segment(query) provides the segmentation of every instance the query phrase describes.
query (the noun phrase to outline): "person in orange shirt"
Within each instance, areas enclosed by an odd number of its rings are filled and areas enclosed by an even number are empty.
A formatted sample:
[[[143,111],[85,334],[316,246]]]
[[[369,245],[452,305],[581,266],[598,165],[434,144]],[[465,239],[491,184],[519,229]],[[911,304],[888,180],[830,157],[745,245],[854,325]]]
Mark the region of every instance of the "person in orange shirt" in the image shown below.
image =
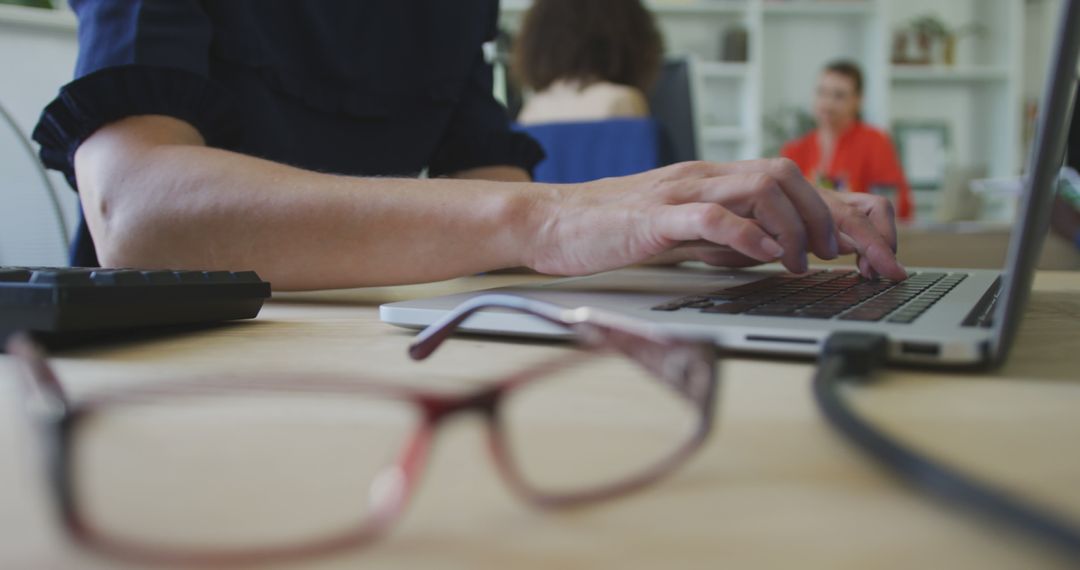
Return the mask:
[[[868,192],[889,189],[894,191],[890,197],[900,219],[909,220],[913,212],[911,191],[898,160],[897,154],[888,134],[866,124],[861,119],[863,76],[858,66],[848,61],[837,61],[826,66],[820,76],[813,109],[818,128],[799,139],[786,143],[780,153],[797,163],[805,176],[822,187],[855,192]]]

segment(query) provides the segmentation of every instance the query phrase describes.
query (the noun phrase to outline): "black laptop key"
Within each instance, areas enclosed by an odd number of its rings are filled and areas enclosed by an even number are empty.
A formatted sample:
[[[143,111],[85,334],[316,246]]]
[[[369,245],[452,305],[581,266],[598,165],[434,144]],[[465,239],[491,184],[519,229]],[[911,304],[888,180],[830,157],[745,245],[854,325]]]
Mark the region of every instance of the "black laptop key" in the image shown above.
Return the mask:
[[[887,315],[889,311],[869,308],[860,308],[849,312],[839,317],[840,320],[853,321],[874,322],[879,321]]]
[[[740,314],[757,306],[749,303],[731,302],[719,304],[702,310],[703,313],[718,314]]]
[[[801,310],[792,315],[794,317],[816,319],[831,319],[842,312],[843,308],[820,307],[816,306]]]
[[[750,315],[765,316],[786,316],[794,314],[797,309],[798,308],[790,305],[776,304],[768,304],[754,308],[746,313]]]
[[[756,316],[787,317],[873,322],[885,320],[894,323],[910,323],[943,298],[965,278],[966,274],[948,274],[937,272],[914,274],[908,279],[900,282],[886,279],[868,280],[853,271],[818,271],[803,275],[779,275],[698,296],[678,299],[652,308],[659,311],[696,310],[710,314],[743,314]]]

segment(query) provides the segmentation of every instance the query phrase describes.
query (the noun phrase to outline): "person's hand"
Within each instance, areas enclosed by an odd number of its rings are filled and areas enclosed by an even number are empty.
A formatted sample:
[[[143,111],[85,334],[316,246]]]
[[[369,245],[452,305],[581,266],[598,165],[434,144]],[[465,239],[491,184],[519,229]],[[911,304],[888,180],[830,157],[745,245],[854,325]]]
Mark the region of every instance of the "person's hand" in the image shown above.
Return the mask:
[[[862,272],[900,279],[906,276],[894,257],[895,236],[889,204],[879,197],[829,194],[814,188],[788,159],[775,159],[719,164],[703,162],[683,163],[633,176],[608,179],[577,185],[555,186],[547,193],[539,193],[530,224],[534,238],[525,259],[530,268],[545,273],[567,275],[588,274],[642,262],[659,256],[698,260],[715,265],[738,267],[779,260],[790,272],[806,272],[808,251],[826,260],[843,253],[860,253]]]
[[[840,254],[857,254],[857,265],[861,274],[867,278],[885,277],[898,280],[907,278],[907,273],[895,256],[897,249],[897,234],[894,209],[890,201],[885,198],[865,193],[838,192],[830,190],[818,190],[832,213],[840,240]]]

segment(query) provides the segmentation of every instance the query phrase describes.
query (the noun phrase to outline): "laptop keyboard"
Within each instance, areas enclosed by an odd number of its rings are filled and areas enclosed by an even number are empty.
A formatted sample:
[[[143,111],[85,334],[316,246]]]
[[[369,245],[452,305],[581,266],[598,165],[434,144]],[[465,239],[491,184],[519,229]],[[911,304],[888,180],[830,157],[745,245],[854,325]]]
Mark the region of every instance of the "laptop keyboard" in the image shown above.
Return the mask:
[[[903,281],[863,279],[857,272],[844,270],[834,271],[820,270],[801,275],[785,274],[773,276],[751,283],[694,296],[681,298],[653,307],[654,311],[668,311],[693,310],[710,314],[738,314],[743,315],[873,322],[883,321],[907,325],[913,322],[966,278],[966,274],[952,274],[929,272],[915,273]]]

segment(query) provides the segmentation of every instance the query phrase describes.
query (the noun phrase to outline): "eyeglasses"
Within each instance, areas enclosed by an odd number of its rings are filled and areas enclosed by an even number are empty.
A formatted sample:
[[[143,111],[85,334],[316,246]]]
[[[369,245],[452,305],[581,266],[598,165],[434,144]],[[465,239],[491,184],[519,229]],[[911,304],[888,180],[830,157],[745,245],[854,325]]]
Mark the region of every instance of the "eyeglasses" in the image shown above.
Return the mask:
[[[538,507],[571,507],[617,497],[656,481],[690,457],[709,434],[718,377],[712,344],[657,335],[631,320],[586,309],[569,310],[533,300],[489,294],[467,302],[417,336],[408,353],[415,361],[427,358],[468,318],[483,309],[516,311],[545,321],[585,348],[539,363],[465,394],[451,394],[350,378],[306,375],[213,378],[163,382],[70,400],[38,347],[26,335],[13,335],[6,348],[24,372],[27,409],[41,439],[47,473],[65,529],[77,542],[98,552],[133,561],[176,564],[251,564],[327,554],[368,543],[401,515],[416,487],[436,430],[452,417],[474,411],[484,419],[495,464],[510,488]]]

